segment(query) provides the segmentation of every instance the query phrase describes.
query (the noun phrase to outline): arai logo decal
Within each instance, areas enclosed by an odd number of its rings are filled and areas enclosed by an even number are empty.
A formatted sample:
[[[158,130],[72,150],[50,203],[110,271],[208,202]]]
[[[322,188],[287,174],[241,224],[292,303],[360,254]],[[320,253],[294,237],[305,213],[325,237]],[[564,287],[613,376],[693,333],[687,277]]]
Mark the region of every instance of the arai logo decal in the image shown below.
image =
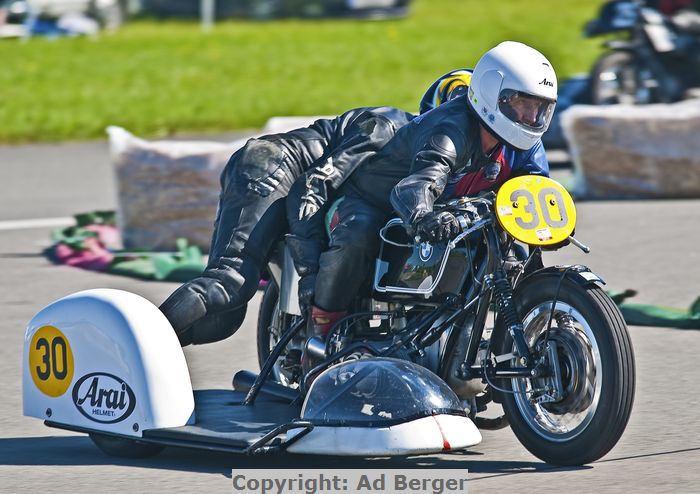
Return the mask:
[[[431,257],[433,252],[433,248],[431,244],[427,242],[423,242],[420,246],[419,256],[422,261],[428,261]]]
[[[96,372],[84,376],[74,384],[72,395],[73,401],[79,411],[86,417],[91,420],[102,423],[116,423],[125,419],[133,412],[136,402],[134,392],[126,382],[111,374]]]

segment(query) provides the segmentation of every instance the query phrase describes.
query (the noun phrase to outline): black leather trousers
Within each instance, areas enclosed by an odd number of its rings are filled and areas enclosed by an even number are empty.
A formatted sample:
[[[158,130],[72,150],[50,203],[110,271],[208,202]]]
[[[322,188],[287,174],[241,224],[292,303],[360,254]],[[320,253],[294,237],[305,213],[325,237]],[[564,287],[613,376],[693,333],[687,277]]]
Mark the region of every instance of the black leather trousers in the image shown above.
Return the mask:
[[[363,199],[352,196],[346,196],[338,207],[339,223],[331,233],[329,249],[321,254],[315,288],[314,304],[327,311],[336,312],[348,310],[350,304],[372,272],[380,245],[379,230],[385,223],[389,213],[375,207]]]
[[[247,303],[254,295],[258,286],[262,269],[275,243],[286,231],[285,199],[294,181],[304,171],[299,163],[295,163],[276,140],[250,140],[245,147],[233,154],[222,174],[222,188],[207,268],[201,275],[178,288],[160,307],[172,325],[182,345],[207,343],[221,340],[233,334],[243,322]]]

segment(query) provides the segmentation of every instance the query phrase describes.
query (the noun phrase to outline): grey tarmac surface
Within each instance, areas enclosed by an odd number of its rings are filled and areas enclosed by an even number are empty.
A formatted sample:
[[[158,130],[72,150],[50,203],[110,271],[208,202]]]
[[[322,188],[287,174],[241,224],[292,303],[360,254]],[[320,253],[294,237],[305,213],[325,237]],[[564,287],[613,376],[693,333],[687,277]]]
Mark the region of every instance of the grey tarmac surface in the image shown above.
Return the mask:
[[[700,352],[700,331],[642,327],[630,327],[637,363],[637,384],[635,404],[628,428],[617,446],[599,462],[580,468],[554,468],[543,463],[523,449],[509,429],[483,432],[484,440],[479,446],[459,454],[399,459],[360,459],[283,456],[251,458],[172,448],[149,460],[120,460],[103,455],[86,436],[47,428],[39,420],[22,417],[21,388],[21,357],[25,324],[43,306],[64,295],[87,288],[108,287],[134,291],[158,305],[177,285],[140,281],[51,265],[40,253],[49,242],[50,228],[0,230],[0,391],[0,492],[115,493],[232,492],[231,471],[241,468],[354,468],[371,469],[431,467],[469,470],[470,492],[518,491],[635,492],[700,492],[700,388],[697,363]],[[586,256],[573,246],[546,255],[546,264],[584,262],[605,279],[611,289],[635,288],[640,292],[635,301],[687,308],[700,293],[700,200],[579,202],[577,236],[594,250]],[[63,217],[90,210],[115,208],[116,195],[105,142],[0,147],[0,221]],[[237,334],[225,341],[184,350],[195,388],[229,388],[232,374],[242,368],[257,370],[254,339],[259,295],[251,302],[246,323]]]

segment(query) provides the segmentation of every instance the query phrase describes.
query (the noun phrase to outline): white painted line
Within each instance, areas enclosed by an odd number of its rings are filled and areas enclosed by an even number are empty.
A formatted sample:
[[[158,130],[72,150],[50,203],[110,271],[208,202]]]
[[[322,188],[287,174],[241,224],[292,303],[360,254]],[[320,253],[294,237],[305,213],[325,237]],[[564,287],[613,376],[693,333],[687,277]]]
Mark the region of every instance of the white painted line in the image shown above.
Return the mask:
[[[75,226],[75,219],[71,217],[60,217],[58,218],[46,218],[23,220],[18,220],[0,221],[0,230],[16,230],[36,228],[59,227]]]

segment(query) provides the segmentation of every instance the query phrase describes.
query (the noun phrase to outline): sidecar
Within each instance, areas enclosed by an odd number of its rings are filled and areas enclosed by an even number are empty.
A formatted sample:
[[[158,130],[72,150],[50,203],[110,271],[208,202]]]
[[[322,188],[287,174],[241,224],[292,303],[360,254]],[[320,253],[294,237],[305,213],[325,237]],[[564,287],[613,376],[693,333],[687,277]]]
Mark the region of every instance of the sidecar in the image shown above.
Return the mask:
[[[138,295],[119,290],[96,289],[74,293],[47,306],[31,320],[26,330],[23,357],[23,415],[44,419],[45,425],[88,434],[104,452],[122,456],[148,456],[168,445],[246,454],[281,451],[306,454],[369,456],[419,455],[464,449],[479,443],[482,437],[449,387],[433,373],[410,362],[385,358],[373,358],[339,363],[318,375],[303,398],[297,391],[274,384],[245,371],[236,376],[237,389],[193,390],[185,358],[170,324],[157,307]]]

